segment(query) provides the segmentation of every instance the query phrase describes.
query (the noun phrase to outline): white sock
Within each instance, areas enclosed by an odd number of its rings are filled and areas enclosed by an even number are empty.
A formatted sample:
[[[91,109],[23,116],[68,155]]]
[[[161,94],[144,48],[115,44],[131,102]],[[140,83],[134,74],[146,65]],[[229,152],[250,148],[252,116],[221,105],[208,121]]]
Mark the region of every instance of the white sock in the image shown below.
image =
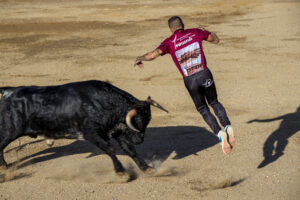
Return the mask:
[[[217,135],[218,135],[218,138],[221,138],[221,135],[223,131],[221,130],[220,130]]]

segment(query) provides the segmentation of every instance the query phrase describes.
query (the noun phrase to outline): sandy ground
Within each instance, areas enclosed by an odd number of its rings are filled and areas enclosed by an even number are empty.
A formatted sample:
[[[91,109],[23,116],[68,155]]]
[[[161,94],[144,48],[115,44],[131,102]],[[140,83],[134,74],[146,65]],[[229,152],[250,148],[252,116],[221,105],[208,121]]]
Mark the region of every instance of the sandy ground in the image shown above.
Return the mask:
[[[76,81],[92,79],[107,80],[143,100],[149,95],[168,109],[171,113],[167,114],[152,108],[153,117],[146,134],[145,142],[137,147],[140,154],[158,170],[156,174],[147,176],[140,172],[132,161],[119,150],[118,156],[134,179],[126,184],[113,173],[111,159],[86,141],[58,140],[52,148],[47,147],[42,138],[33,139],[24,137],[10,144],[5,150],[5,158],[10,165],[10,169],[0,172],[0,199],[144,199],[273,199],[300,199],[300,100],[300,0],[276,0],[217,0],[207,1],[151,0],[142,1],[130,0],[100,1],[66,0],[0,0],[0,86],[35,85],[53,85]],[[217,45],[204,43],[208,65],[214,75],[220,100],[226,108],[235,130],[237,145],[229,157],[223,154],[217,140],[197,112],[183,84],[181,76],[172,62],[170,56],[164,56],[152,62],[145,63],[145,69],[132,68],[136,57],[157,47],[170,33],[167,27],[167,19],[173,15],[181,15],[187,28],[202,27],[217,33],[222,41]],[[271,157],[264,161],[263,151]],[[277,155],[271,152],[276,145]]]

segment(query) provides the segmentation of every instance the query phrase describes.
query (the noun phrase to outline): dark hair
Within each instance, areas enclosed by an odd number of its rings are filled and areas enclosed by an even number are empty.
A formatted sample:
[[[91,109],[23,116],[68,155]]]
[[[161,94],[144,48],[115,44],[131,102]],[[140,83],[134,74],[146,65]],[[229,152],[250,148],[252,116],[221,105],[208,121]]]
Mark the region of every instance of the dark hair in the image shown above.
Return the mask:
[[[181,18],[178,16],[172,16],[168,21],[169,28],[184,28],[184,25]]]

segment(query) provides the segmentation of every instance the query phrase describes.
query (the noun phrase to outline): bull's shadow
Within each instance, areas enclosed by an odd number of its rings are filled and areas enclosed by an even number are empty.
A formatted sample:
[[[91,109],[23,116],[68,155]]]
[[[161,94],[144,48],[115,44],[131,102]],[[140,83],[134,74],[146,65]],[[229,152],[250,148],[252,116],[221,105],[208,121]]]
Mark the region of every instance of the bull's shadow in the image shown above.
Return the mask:
[[[271,122],[277,120],[282,120],[278,129],[271,133],[267,139],[264,144],[263,151],[264,159],[259,165],[257,168],[261,168],[275,161],[284,154],[284,151],[288,143],[288,138],[295,134],[296,133],[300,130],[300,105],[297,110],[293,113],[289,113],[281,116],[269,119],[255,119],[248,122],[248,123],[257,122]],[[275,147],[275,145],[276,141],[277,143]]]
[[[213,134],[205,129],[201,127],[191,126],[170,126],[168,127],[158,127],[148,128],[146,135],[149,136],[145,138],[145,142],[141,145],[137,147],[138,152],[140,152],[145,158],[150,159],[154,157],[163,161],[167,159],[173,151],[176,155],[171,159],[180,159],[192,155],[197,155],[197,153],[205,149],[213,146],[219,143],[218,138]]]
[[[213,146],[218,143],[218,139],[212,133],[201,127],[191,126],[171,126],[167,127],[161,127],[149,128],[147,129],[144,143],[136,146],[138,154],[150,163],[154,159],[158,159],[163,162],[169,157],[172,152],[175,152],[175,156],[171,159],[180,159],[190,155],[197,155],[198,152]],[[18,166],[19,168],[36,163],[70,155],[87,153],[91,153],[88,157],[104,154],[101,150],[87,141],[81,140],[76,140],[76,141],[68,145],[49,148],[29,156],[25,157],[20,160],[23,163]],[[118,155],[124,155],[124,153],[118,146],[118,144],[113,143]]]

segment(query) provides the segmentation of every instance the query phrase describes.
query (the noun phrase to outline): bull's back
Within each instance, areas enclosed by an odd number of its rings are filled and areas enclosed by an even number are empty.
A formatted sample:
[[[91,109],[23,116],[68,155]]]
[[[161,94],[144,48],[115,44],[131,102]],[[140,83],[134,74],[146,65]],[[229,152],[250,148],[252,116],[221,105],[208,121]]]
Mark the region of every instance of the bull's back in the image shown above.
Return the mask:
[[[10,92],[9,96],[11,101],[26,100],[26,103],[29,103],[42,106],[44,105],[59,106],[63,105],[69,107],[65,104],[79,103],[80,100],[86,104],[90,103],[92,104],[96,101],[110,102],[111,101],[116,101],[120,100],[130,104],[138,103],[137,99],[128,93],[106,82],[93,80],[89,80],[91,81],[75,82],[62,85],[52,86],[22,86],[14,88],[10,88],[9,92]]]

